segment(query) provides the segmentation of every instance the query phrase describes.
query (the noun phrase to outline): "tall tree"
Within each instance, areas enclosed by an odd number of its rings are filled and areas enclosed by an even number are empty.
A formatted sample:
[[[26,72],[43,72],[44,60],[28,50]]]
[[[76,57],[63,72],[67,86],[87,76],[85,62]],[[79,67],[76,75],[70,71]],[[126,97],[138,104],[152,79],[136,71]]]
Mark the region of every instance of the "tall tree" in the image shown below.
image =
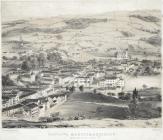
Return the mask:
[[[84,90],[84,86],[82,84],[80,87],[79,85],[79,89],[82,93]]]
[[[2,76],[2,85],[5,86],[14,86],[15,85],[14,82],[10,79],[9,75],[5,75],[7,76]]]
[[[29,71],[31,69],[30,62],[26,60],[25,62],[24,60],[21,66],[21,69],[27,71]]]

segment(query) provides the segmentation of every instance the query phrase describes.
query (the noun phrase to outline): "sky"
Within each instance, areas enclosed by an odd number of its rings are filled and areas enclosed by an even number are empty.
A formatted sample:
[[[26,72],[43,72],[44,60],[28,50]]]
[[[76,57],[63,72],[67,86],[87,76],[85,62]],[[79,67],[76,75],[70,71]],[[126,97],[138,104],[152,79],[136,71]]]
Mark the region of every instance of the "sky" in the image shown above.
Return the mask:
[[[160,10],[161,8],[161,0],[43,0],[14,0],[2,0],[1,6],[2,16],[2,21],[5,21],[19,19],[33,18],[42,17],[53,17],[63,15],[87,15],[103,13],[111,11],[116,11],[121,10],[119,11],[130,10],[137,10],[152,9],[156,9]]]

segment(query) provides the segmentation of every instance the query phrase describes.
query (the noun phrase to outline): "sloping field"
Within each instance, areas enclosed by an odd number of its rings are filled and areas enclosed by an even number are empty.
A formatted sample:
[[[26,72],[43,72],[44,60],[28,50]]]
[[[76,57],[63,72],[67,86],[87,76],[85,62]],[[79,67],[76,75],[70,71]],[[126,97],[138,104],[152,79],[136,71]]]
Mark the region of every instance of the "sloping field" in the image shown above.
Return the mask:
[[[123,12],[105,13],[100,15],[71,17],[64,17],[60,18],[56,17],[50,18],[35,19],[19,21],[14,21],[7,23],[3,23],[2,28],[2,41],[3,45],[2,50],[5,50],[6,47],[11,49],[15,45],[14,42],[18,42],[21,35],[23,40],[28,43],[26,46],[39,49],[41,45],[44,49],[55,48],[59,48],[59,50],[65,50],[68,54],[68,59],[72,59],[76,61],[86,61],[94,58],[98,58],[98,56],[103,56],[107,57],[111,55],[109,49],[114,48],[129,49],[129,53],[133,55],[137,55],[141,53],[139,52],[146,52],[146,55],[151,54],[156,58],[156,54],[160,52],[161,34],[160,35],[161,27],[161,16],[160,11],[139,11],[127,12]],[[70,50],[78,54],[80,55],[74,56]],[[142,53],[141,56],[145,56]]]

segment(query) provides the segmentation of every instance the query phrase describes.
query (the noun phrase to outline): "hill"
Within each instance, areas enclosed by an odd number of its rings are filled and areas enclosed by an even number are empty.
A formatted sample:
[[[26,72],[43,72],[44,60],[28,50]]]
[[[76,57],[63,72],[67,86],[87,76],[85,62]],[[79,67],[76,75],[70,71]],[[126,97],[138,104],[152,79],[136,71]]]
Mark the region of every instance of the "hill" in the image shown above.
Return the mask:
[[[46,49],[57,48],[61,56],[64,56],[65,59],[71,59],[77,61],[86,61],[95,58],[106,58],[114,54],[115,49],[128,49],[131,56],[138,56],[144,57],[153,55],[155,57],[159,58],[160,51],[161,47],[161,13],[158,11],[124,11],[122,12],[111,12],[98,15],[86,16],[77,16],[79,17],[71,16],[46,18],[32,19],[20,20],[8,22],[2,24],[2,41],[3,45],[2,50],[12,49],[13,46],[17,46],[21,35],[26,44],[24,44],[30,48],[28,49],[34,48],[38,49],[41,47]]]

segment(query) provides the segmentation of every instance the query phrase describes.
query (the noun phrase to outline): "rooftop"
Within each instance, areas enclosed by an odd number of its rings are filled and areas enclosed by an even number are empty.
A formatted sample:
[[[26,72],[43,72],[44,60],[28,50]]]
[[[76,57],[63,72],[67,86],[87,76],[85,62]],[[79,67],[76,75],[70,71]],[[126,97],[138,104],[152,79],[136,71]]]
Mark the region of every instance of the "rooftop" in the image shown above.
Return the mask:
[[[25,104],[24,109],[27,110],[34,108],[39,106],[35,103],[31,103],[26,105]]]
[[[18,108],[24,106],[21,104],[16,104],[16,105],[8,107],[2,109],[3,112],[6,111]]]
[[[119,77],[113,76],[106,76],[105,79],[117,79]]]

